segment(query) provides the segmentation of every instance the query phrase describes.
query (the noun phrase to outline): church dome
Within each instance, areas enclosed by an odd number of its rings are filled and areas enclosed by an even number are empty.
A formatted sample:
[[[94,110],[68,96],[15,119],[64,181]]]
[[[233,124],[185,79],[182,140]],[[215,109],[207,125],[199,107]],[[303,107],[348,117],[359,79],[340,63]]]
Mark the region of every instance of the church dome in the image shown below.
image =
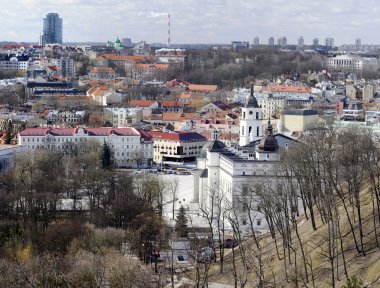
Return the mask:
[[[273,127],[269,120],[265,135],[260,141],[258,146],[260,150],[266,151],[270,152],[270,151],[274,152],[278,150],[279,148],[279,146],[277,141],[273,135]]]

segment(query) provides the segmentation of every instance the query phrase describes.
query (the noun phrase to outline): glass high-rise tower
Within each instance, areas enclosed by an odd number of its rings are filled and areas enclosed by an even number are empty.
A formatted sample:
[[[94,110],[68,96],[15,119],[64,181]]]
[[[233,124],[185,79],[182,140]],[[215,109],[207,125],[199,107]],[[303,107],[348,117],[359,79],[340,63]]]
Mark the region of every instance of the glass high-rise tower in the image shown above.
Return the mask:
[[[58,13],[48,13],[44,19],[43,20],[43,44],[48,44],[55,43],[62,44],[62,19],[60,18]]]

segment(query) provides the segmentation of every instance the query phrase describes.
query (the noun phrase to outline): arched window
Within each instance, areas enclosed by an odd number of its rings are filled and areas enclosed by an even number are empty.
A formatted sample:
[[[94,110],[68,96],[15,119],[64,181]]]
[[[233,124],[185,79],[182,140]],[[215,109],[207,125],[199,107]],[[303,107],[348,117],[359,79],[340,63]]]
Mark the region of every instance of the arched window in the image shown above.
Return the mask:
[[[256,112],[256,119],[259,119],[259,112]]]
[[[249,128],[248,135],[250,135],[252,128],[250,125]]]

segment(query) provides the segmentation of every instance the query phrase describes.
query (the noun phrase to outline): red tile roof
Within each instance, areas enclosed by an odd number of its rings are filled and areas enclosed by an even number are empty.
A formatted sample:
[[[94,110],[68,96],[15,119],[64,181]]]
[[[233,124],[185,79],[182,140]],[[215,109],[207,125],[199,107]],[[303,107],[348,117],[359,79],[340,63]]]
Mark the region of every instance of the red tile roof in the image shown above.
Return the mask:
[[[270,85],[265,88],[265,91],[272,92],[284,92],[303,93],[311,93],[311,89],[310,87],[300,86],[296,86],[278,85]]]
[[[217,85],[205,85],[193,84],[189,84],[188,87],[189,90],[192,91],[196,91],[209,92],[216,91],[217,89]]]
[[[182,108],[184,105],[184,103],[179,101],[167,100],[162,100],[164,101],[160,101],[160,103],[162,107],[167,107],[167,108],[171,107],[178,108],[178,107]]]
[[[150,100],[130,100],[129,103],[130,106],[133,107],[148,107],[152,105],[158,101]]]
[[[104,59],[116,61],[123,61],[139,63],[148,61],[152,61],[155,60],[156,57],[150,56],[137,56],[123,55],[107,54],[103,54],[97,57],[99,59]]]
[[[115,72],[113,68],[109,67],[93,67],[90,71],[90,73],[104,73],[115,74]]]

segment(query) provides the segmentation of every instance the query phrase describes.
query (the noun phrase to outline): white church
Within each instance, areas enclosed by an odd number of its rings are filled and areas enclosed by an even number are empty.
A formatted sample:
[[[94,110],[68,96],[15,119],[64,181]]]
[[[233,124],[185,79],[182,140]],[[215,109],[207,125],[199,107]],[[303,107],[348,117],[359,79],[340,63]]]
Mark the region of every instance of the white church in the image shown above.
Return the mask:
[[[283,150],[287,149],[291,145],[297,142],[293,139],[281,134],[273,134],[273,127],[270,121],[263,127],[262,111],[253,93],[252,87],[251,92],[247,98],[240,117],[240,139],[239,144],[228,147],[222,142],[218,140],[218,133],[215,131],[213,135],[213,140],[204,146],[197,161],[197,167],[194,173],[194,189],[193,200],[190,206],[192,211],[198,206],[198,215],[202,215],[202,211],[213,211],[214,214],[218,214],[219,208],[223,210],[240,199],[243,191],[254,191],[256,186],[264,181],[273,181],[270,179],[277,179],[277,173],[274,168],[279,161]],[[251,219],[254,219],[253,224],[255,230],[262,231],[269,230],[268,225],[263,214],[259,212],[255,211],[255,215],[251,215]],[[242,230],[248,232],[251,228],[247,215],[241,211],[240,221]]]

